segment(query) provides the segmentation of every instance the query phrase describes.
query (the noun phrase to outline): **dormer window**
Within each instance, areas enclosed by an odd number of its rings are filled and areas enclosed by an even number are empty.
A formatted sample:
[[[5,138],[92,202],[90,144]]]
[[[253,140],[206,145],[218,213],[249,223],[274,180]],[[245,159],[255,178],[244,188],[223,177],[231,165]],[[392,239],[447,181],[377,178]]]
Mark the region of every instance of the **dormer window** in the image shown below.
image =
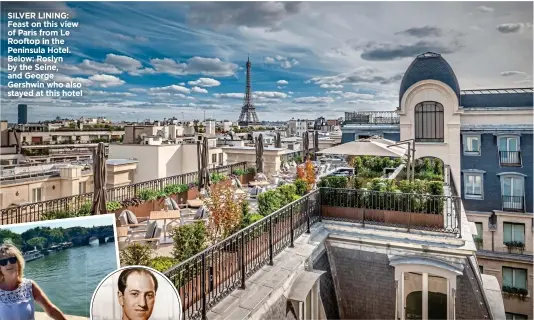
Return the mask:
[[[442,104],[435,102],[423,102],[416,105],[414,112],[415,134],[415,141],[420,142],[444,142],[444,110]]]

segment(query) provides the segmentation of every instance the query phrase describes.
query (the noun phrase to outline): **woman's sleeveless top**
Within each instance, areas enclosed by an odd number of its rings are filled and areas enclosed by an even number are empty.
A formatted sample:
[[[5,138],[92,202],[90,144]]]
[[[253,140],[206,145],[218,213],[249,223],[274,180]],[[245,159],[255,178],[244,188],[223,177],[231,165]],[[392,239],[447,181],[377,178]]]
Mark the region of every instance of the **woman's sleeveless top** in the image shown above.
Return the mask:
[[[33,290],[32,280],[24,279],[17,289],[11,291],[7,291],[0,289],[0,319],[19,320],[34,320],[34,311],[35,313],[34,304]]]

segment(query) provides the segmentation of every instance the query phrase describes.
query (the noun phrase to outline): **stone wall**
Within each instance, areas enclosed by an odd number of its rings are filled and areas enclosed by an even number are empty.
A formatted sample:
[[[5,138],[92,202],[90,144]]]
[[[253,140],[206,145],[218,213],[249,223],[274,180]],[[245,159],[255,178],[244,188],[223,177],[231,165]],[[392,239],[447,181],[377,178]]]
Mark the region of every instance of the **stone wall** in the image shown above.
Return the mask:
[[[328,256],[336,290],[340,318],[345,319],[394,319],[395,315],[395,306],[396,296],[394,268],[389,265],[388,255],[337,247],[327,246]]]
[[[298,314],[298,310],[293,310],[292,304],[288,301],[285,295],[283,295],[268,309],[270,310],[259,319],[264,320],[278,319],[283,320],[297,320],[296,314]]]
[[[489,319],[488,311],[485,306],[484,299],[477,283],[476,276],[469,263],[466,261],[463,275],[457,278],[456,308],[456,319]]]
[[[326,272],[320,277],[320,294],[327,318],[330,319],[340,319],[339,312],[337,295],[336,294],[334,282],[332,277],[332,273],[327,253],[326,254],[326,250],[316,261],[313,266],[314,269],[324,271]]]

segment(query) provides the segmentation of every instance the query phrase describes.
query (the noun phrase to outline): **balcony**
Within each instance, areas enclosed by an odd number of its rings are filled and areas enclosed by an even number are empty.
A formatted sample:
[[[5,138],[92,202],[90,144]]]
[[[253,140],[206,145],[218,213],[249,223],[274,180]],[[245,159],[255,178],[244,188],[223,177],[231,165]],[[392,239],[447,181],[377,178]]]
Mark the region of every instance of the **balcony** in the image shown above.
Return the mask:
[[[364,111],[360,112],[346,112],[344,124],[400,124],[400,118],[398,114],[394,111]]]
[[[502,197],[501,195],[502,209],[503,211],[520,212],[525,212],[525,201],[524,196],[511,196],[503,195]]]
[[[521,166],[521,155],[520,151],[499,151],[499,161],[501,166],[506,167],[514,167]]]

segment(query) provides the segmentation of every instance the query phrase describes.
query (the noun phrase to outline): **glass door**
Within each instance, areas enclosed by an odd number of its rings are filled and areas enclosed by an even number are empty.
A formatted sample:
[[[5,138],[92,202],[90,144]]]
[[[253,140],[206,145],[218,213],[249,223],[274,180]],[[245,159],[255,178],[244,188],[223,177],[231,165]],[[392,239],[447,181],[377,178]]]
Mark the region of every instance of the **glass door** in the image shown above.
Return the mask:
[[[524,188],[523,187],[523,178],[515,177],[504,177],[502,181],[502,188],[503,204],[504,208],[513,209],[522,209],[523,205]]]

